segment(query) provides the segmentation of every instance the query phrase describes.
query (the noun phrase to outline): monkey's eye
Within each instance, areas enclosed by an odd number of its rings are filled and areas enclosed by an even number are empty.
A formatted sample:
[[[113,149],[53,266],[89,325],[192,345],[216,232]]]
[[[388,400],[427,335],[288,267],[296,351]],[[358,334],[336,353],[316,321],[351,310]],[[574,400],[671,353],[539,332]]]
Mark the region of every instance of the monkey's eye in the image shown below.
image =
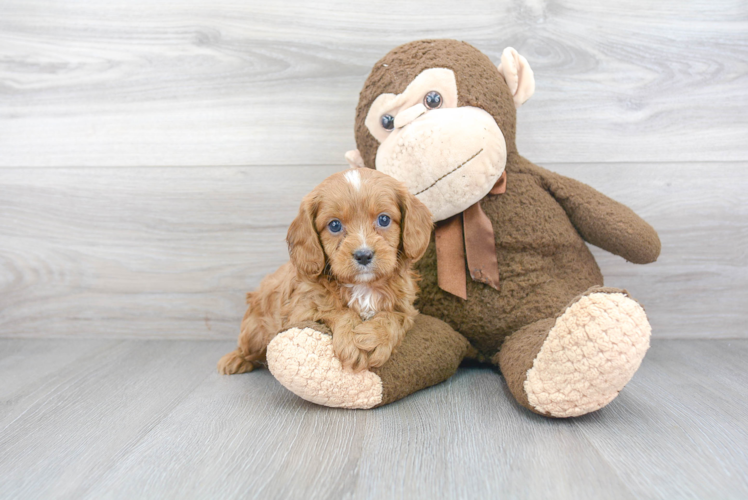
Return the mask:
[[[331,233],[338,233],[342,230],[343,226],[341,222],[337,219],[332,219],[328,224],[328,228]]]
[[[428,92],[424,98],[424,106],[429,109],[436,109],[442,106],[442,98],[439,92],[433,91]]]
[[[389,215],[385,214],[380,214],[378,217],[377,222],[380,227],[385,228],[389,226],[391,222],[391,219]]]
[[[383,128],[389,131],[391,131],[394,127],[394,118],[391,114],[386,114],[381,117],[381,124]]]

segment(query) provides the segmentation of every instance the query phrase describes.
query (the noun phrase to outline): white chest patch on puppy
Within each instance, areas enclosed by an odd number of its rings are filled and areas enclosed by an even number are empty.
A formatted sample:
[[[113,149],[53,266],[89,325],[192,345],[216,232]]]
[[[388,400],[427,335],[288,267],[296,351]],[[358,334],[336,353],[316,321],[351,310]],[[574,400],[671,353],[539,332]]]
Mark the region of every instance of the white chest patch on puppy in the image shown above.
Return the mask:
[[[360,173],[355,169],[350,169],[345,173],[344,177],[357,191],[360,190],[361,184],[361,180]]]
[[[345,285],[351,288],[351,297],[348,303],[348,307],[352,308],[358,312],[362,320],[366,321],[372,317],[378,312],[376,308],[379,294],[373,290],[367,284],[359,284],[355,285]]]

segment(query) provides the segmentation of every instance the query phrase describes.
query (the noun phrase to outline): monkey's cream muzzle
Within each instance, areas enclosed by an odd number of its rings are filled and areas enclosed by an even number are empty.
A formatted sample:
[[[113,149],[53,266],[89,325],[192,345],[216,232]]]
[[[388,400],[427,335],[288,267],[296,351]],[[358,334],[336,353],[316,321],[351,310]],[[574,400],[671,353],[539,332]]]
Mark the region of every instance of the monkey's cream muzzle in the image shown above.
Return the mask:
[[[444,108],[429,110],[419,103],[398,113],[395,119],[395,127],[380,144],[376,158],[376,169],[396,178],[405,184],[410,191],[431,210],[435,221],[443,220],[463,211],[487,195],[503,172],[506,162],[506,143],[502,133],[492,116],[482,109],[472,107]]]

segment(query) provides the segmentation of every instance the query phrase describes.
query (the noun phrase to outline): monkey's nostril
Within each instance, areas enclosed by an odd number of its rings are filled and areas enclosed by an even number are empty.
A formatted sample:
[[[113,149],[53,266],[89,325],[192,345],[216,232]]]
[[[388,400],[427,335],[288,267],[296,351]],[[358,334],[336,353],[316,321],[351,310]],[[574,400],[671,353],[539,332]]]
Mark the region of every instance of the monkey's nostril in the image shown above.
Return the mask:
[[[354,258],[360,265],[365,266],[369,264],[372,260],[374,255],[370,249],[359,249],[354,252],[353,255]]]

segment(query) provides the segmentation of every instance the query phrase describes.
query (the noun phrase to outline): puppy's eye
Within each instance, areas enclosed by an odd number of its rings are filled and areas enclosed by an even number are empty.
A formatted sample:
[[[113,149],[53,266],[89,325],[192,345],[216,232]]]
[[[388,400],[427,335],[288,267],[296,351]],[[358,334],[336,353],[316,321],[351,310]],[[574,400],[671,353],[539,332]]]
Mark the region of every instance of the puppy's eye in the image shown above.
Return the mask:
[[[394,118],[391,114],[386,114],[381,117],[381,124],[383,128],[389,131],[393,130],[394,126]]]
[[[343,227],[342,223],[337,219],[334,219],[328,223],[328,228],[331,233],[337,233],[341,231]]]
[[[380,214],[378,217],[377,221],[379,226],[385,228],[389,226],[391,222],[391,217],[386,214]]]
[[[434,91],[429,91],[424,98],[424,106],[429,109],[436,109],[442,106],[442,96],[438,92]]]

